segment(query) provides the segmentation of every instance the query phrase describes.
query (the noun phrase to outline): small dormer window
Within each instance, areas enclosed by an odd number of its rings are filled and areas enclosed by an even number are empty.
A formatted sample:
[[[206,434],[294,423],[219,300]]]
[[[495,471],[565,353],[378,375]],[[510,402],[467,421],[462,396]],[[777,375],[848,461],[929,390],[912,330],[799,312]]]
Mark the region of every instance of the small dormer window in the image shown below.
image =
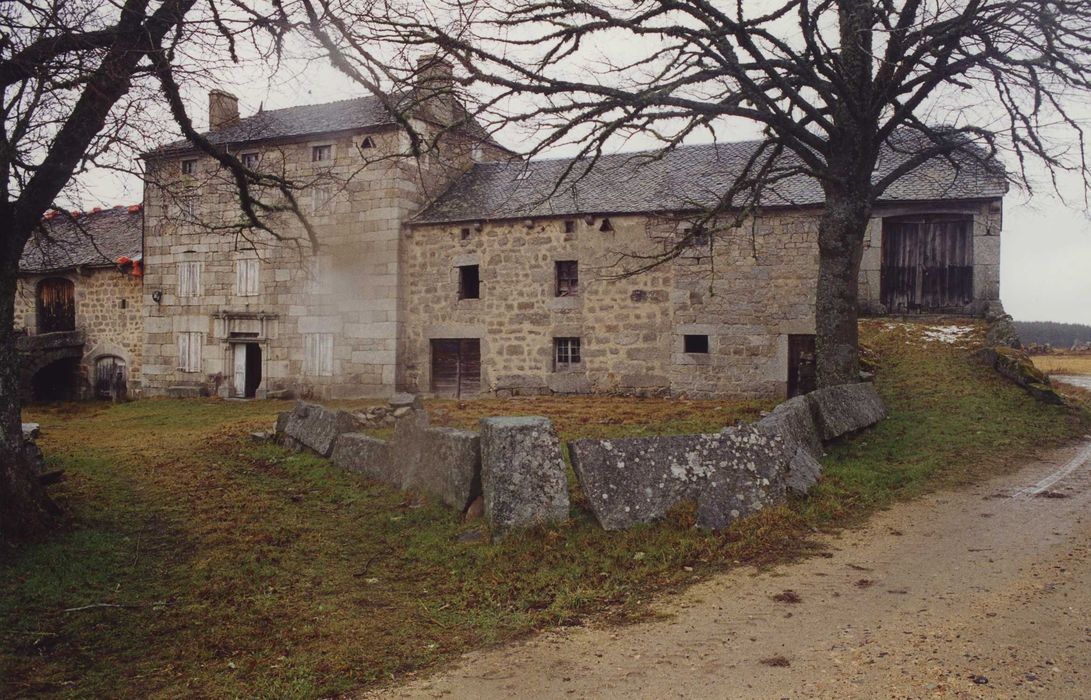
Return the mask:
[[[253,170],[257,168],[260,160],[260,154],[256,152],[252,152],[248,153],[241,154],[241,161],[244,167]]]
[[[312,162],[324,162],[332,160],[332,145],[320,145],[312,147]]]
[[[375,148],[375,143],[371,137],[365,137],[360,144],[360,149],[371,149]]]
[[[185,175],[194,175],[197,171],[197,159],[185,159],[181,161],[181,173]]]

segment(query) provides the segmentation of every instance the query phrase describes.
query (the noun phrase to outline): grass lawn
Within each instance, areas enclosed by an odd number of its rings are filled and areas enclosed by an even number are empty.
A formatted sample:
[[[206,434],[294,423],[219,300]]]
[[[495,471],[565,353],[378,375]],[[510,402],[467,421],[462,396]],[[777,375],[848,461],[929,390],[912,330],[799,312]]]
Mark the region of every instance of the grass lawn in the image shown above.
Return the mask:
[[[1072,355],[1060,354],[1034,355],[1032,359],[1037,368],[1045,372],[1063,375],[1091,375],[1091,354]]]
[[[825,477],[810,497],[768,510],[721,533],[698,532],[684,510],[665,522],[620,533],[603,533],[576,503],[570,523],[493,543],[460,542],[458,536],[470,528],[452,512],[331,468],[323,460],[249,442],[248,431],[265,428],[286,403],[148,400],[119,406],[69,405],[28,411],[44,427],[42,443],[54,468],[65,468],[69,480],[53,490],[71,516],[65,527],[44,540],[0,551],[0,696],[159,697],[225,696],[318,698],[388,681],[447,660],[473,647],[499,642],[548,626],[634,619],[646,613],[649,597],[737,564],[770,562],[805,551],[809,532],[853,523],[877,508],[939,484],[965,481],[1007,467],[1035,450],[1083,434],[1086,416],[1041,405],[969,358],[969,343],[926,342],[916,327],[869,321],[862,332],[892,416],[877,428],[835,446],[826,460]],[[714,430],[739,418],[752,419],[768,402],[678,401],[601,398],[430,402],[437,423],[469,427],[482,415],[531,413],[551,415],[564,438]]]

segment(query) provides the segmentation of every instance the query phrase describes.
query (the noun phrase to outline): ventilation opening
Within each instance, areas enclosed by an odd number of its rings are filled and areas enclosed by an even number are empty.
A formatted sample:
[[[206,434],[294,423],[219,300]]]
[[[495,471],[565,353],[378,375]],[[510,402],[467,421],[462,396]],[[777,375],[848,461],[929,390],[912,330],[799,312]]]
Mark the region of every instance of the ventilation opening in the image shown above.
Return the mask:
[[[696,354],[709,354],[709,335],[690,335],[688,334],[684,336],[684,352]]]
[[[576,222],[573,220],[566,220],[564,223],[564,229],[565,233],[574,233],[576,228]]]
[[[467,265],[459,267],[459,299],[476,299],[480,298],[480,288],[479,265]]]
[[[609,218],[604,218],[600,224],[599,231],[604,232],[611,232],[615,230]]]
[[[460,240],[468,240],[471,235],[471,229],[467,227],[460,228]]]
[[[703,227],[686,228],[684,230],[684,237],[686,245],[690,247],[708,247],[710,244],[710,238],[708,233]]]
[[[360,146],[361,149],[371,149],[375,147],[375,144],[371,137],[365,137],[361,143]]]

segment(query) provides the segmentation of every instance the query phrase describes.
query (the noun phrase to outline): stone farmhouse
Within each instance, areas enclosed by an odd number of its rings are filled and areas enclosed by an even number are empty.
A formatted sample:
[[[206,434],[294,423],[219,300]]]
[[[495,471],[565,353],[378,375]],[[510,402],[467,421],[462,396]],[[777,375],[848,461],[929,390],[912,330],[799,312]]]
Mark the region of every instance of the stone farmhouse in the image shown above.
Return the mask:
[[[237,195],[217,164],[181,141],[146,155],[151,181],[145,192],[143,389],[148,394],[351,398],[391,395],[396,389],[450,396],[609,392],[699,396],[785,396],[807,390],[813,365],[818,213],[823,195],[815,182],[797,175],[764,194],[759,212],[715,235],[700,214],[740,169],[755,145],[747,142],[683,147],[661,158],[631,153],[605,157],[558,188],[556,182],[571,160],[520,160],[471,124],[447,129],[462,111],[439,91],[411,115],[421,132],[439,136],[437,150],[419,158],[407,156],[407,145],[391,112],[375,97],[239,115],[234,96],[211,92],[209,137],[252,165],[311,183],[303,198],[322,246],[310,255],[301,224],[288,222],[279,237],[216,226],[238,216]],[[1005,179],[991,171],[942,163],[918,170],[886,194],[869,226],[860,279],[861,309],[868,313],[979,313],[999,296],[999,251]],[[617,276],[634,258],[671,250],[681,239],[688,243],[672,261],[634,277]],[[450,85],[451,67],[437,61],[425,73],[431,85]],[[881,167],[891,167],[900,157],[891,151]]]
[[[308,184],[298,197],[319,241],[316,255],[301,221],[286,215],[276,222],[277,235],[223,231],[240,214],[236,187],[214,160],[199,155],[187,141],[171,144],[145,156],[150,181],[145,193],[145,334],[144,391],[148,394],[194,395],[213,392],[225,396],[261,397],[287,392],[306,397],[342,398],[387,395],[404,382],[399,347],[405,336],[404,290],[413,287],[402,269],[403,225],[477,161],[512,156],[473,125],[452,128],[460,107],[450,96],[451,66],[439,62],[422,66],[422,87],[410,99],[415,129],[436,147],[421,158],[409,157],[409,143],[391,110],[375,97],[269,111],[240,119],[236,97],[216,90],[210,94],[208,138],[239,156],[250,167]]]
[[[682,147],[660,158],[649,152],[602,157],[588,173],[568,159],[478,164],[407,225],[402,258],[406,300],[406,389],[449,394],[495,393],[614,392],[700,396],[782,396],[807,391],[814,350],[814,312],[818,266],[817,229],[823,194],[816,181],[798,175],[782,181],[764,195],[760,214],[714,237],[694,230],[757,146],[746,142]],[[980,168],[937,162],[896,183],[876,209],[868,229],[859,282],[861,310],[870,314],[919,312],[977,314],[999,297],[999,253],[1004,177]],[[666,253],[685,241],[681,255],[649,272],[621,279],[616,274],[641,256]],[[880,168],[893,167],[900,157],[888,151]],[[563,172],[575,172],[564,187],[555,187]]]
[[[21,391],[26,400],[49,400],[97,397],[118,398],[139,391],[143,340],[142,321],[142,214],[140,204],[69,215],[51,212],[43,222],[39,234],[28,241],[20,261],[15,308],[15,326],[26,334],[16,340],[21,359]]]

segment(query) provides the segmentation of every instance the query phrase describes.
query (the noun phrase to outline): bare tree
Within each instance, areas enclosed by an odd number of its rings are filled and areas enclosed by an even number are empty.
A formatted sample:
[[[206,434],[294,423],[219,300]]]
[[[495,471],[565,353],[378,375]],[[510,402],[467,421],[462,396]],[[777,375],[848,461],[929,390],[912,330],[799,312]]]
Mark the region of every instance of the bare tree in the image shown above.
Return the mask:
[[[995,173],[999,157],[1014,163],[1007,177],[1029,187],[1028,164],[1038,162],[1052,174],[1075,170],[1087,186],[1089,173],[1078,104],[1091,98],[1091,5],[1084,0],[770,0],[766,2],[717,2],[713,0],[387,0],[380,26],[371,4],[365,17],[350,0],[297,0],[325,33],[324,47],[347,75],[364,74],[380,43],[437,50],[462,66],[465,86],[483,94],[476,115],[489,125],[533,125],[530,155],[561,145],[576,145],[584,161],[564,176],[577,179],[614,143],[638,135],[655,139],[662,154],[700,131],[716,137],[743,122],[758,126],[763,137],[746,168],[720,194],[710,220],[723,213],[745,214],[760,206],[762,192],[780,179],[802,175],[818,180],[826,196],[818,232],[819,264],[816,317],[819,385],[856,381],[858,374],[857,282],[866,225],[876,200],[907,175],[939,158],[954,172],[966,168]],[[673,252],[639,261],[637,270]]]
[[[92,167],[132,170],[139,149],[160,140],[167,114],[196,148],[219,160],[224,174],[236,187],[241,214],[228,228],[234,231],[271,231],[268,221],[282,212],[299,217],[310,237],[314,235],[294,196],[299,186],[281,175],[255,172],[196,132],[181,96],[181,83],[239,61],[243,42],[257,59],[275,61],[292,26],[238,3],[209,0],[127,0],[113,5],[89,0],[18,0],[0,6],[0,89],[3,95],[0,140],[0,537],[33,533],[45,527],[55,511],[24,454],[18,381],[19,367],[13,324],[19,260],[29,238],[50,235],[42,216],[77,185],[79,176]]]

